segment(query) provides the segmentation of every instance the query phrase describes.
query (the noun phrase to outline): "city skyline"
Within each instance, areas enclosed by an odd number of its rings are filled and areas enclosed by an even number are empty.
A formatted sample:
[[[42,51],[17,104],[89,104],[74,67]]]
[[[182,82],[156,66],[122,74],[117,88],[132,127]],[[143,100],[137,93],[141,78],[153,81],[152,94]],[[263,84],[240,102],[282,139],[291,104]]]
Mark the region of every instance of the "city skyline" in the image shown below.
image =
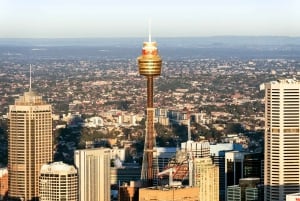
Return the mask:
[[[92,0],[86,1],[79,0],[73,1],[51,1],[47,0],[42,2],[29,1],[23,2],[19,0],[10,1],[4,0],[0,2],[2,10],[0,14],[0,25],[2,28],[0,38],[68,38],[113,37],[142,37],[147,35],[148,29],[147,21],[150,17],[152,20],[152,32],[155,37],[190,37],[213,36],[231,35],[252,36],[300,36],[300,29],[297,25],[300,18],[300,13],[296,11],[300,7],[300,2],[293,0],[284,1],[282,0],[252,1],[230,0],[225,2],[220,0],[216,0],[208,2],[191,0],[189,3],[178,1],[169,1],[159,2],[156,0],[149,2],[142,2],[134,0],[123,2],[118,0],[110,1],[96,1]]]

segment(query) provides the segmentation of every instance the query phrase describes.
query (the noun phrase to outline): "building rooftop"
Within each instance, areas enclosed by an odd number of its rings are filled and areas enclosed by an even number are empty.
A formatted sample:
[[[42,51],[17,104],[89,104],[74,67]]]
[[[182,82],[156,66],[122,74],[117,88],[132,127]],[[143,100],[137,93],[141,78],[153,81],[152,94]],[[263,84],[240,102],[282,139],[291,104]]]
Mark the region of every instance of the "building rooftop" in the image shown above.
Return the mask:
[[[269,83],[274,84],[279,84],[277,83],[282,84],[294,84],[299,83],[299,81],[295,79],[279,79],[275,81],[272,81]]]
[[[56,162],[49,164],[44,164],[41,169],[41,173],[46,174],[46,173],[51,174],[76,174],[77,172],[76,168],[74,166],[66,164],[60,161],[61,162]]]
[[[7,168],[0,168],[0,177],[4,176],[4,175],[8,174],[8,172]]]

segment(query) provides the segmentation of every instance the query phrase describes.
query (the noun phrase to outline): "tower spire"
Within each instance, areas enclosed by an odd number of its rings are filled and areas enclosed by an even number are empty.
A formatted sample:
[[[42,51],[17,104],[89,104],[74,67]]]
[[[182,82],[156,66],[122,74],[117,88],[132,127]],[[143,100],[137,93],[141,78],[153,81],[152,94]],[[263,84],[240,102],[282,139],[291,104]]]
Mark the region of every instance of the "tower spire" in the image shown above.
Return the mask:
[[[32,71],[32,67],[30,63],[30,80],[29,87],[29,91],[31,91],[32,79],[31,75]]]
[[[148,36],[148,40],[151,44],[151,19],[149,19],[148,26],[148,33],[149,31]]]

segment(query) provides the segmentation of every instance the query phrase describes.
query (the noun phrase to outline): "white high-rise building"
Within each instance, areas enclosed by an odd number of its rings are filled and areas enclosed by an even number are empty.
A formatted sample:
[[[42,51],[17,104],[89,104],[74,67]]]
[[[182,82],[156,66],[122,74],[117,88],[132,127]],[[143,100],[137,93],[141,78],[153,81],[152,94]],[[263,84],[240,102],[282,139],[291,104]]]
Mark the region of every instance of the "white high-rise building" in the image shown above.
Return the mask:
[[[194,182],[193,186],[195,187],[199,187],[200,193],[199,192],[200,197],[199,201],[219,201],[219,167],[214,164],[213,163],[210,157],[205,157],[203,158],[195,158],[194,161],[194,169],[193,174],[194,172],[193,178],[194,176]]]
[[[206,140],[202,140],[204,141],[197,142],[193,141],[189,141],[181,143],[181,151],[188,152],[186,153],[191,153],[194,158],[197,158],[210,157],[210,145],[208,141]]]
[[[284,79],[265,83],[265,137],[264,180],[265,190],[264,195],[265,201],[281,201],[285,200],[287,194],[296,193],[300,191],[300,134],[299,130],[300,124],[300,82],[292,79]]]
[[[25,201],[32,200],[38,200],[39,188],[38,182],[40,170],[42,165],[52,161],[53,154],[52,133],[52,110],[51,106],[43,101],[41,96],[39,96],[30,89],[30,90],[16,100],[14,105],[9,105],[8,122],[8,166],[9,188],[8,194],[11,199],[20,199]]]
[[[61,200],[70,201],[78,201],[78,176],[76,168],[74,166],[65,164],[62,162],[56,162],[49,164],[44,164],[41,169],[39,180],[39,201],[57,201]]]
[[[102,148],[94,148],[96,149],[91,149],[75,150],[75,164],[78,170],[79,182],[79,201],[110,201],[110,195],[111,197],[110,188],[110,153],[111,153],[110,149]]]

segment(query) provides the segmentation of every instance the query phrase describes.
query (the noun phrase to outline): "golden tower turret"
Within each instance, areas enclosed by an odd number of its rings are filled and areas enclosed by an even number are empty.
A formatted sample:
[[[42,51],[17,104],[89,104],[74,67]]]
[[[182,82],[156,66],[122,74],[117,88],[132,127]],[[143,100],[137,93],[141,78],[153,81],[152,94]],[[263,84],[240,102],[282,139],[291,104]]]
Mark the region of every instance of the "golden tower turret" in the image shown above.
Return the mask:
[[[154,168],[153,167],[153,148],[155,143],[154,132],[154,119],[153,96],[153,78],[160,75],[161,73],[162,60],[158,53],[157,44],[151,41],[151,36],[149,33],[149,42],[144,42],[141,56],[137,58],[138,62],[139,70],[140,75],[147,76],[147,115],[146,132],[144,150],[142,169],[141,175],[141,179],[144,185],[151,186],[153,185],[153,178],[154,180],[153,172]]]
[[[158,54],[158,51],[156,42],[151,42],[151,38],[149,42],[144,42],[142,51],[142,55],[139,57],[138,58],[139,71],[140,75],[149,76],[157,76],[161,74],[162,59],[161,58]]]

